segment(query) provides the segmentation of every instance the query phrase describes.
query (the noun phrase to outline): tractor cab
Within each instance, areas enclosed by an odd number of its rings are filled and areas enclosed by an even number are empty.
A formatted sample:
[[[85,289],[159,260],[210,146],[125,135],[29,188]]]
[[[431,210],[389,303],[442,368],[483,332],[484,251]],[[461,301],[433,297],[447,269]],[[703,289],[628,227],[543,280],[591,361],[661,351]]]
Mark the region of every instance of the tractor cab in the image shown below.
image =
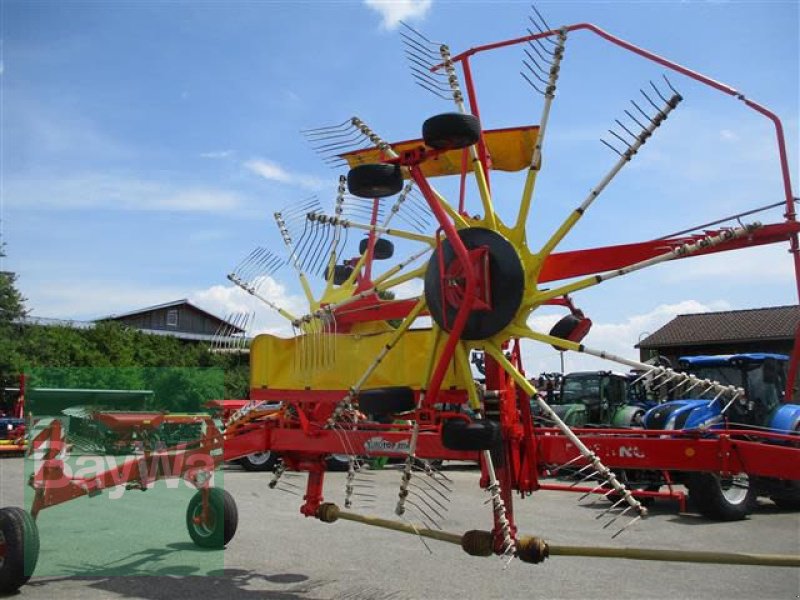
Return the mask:
[[[785,355],[764,353],[749,353],[732,355],[683,357],[679,361],[679,368],[702,379],[708,379],[743,388],[746,395],[733,403],[729,409],[729,420],[743,425],[760,426],[768,426],[772,417],[784,402],[788,361],[789,357]]]
[[[627,375],[611,371],[571,372],[562,378],[559,395],[553,398],[553,408],[557,415],[568,424],[576,426],[591,425],[609,425],[616,424],[615,416],[628,405],[629,379]]]
[[[680,370],[690,373],[700,380],[716,381],[724,385],[743,388],[744,394],[732,400],[721,401],[710,392],[705,393],[694,391],[691,386],[688,390],[677,389],[674,395],[680,399],[664,403],[645,414],[645,427],[652,429],[684,429],[720,427],[726,423],[735,428],[763,427],[782,432],[796,431],[800,425],[800,406],[793,400],[785,397],[785,392],[789,357],[781,354],[761,353],[744,353],[732,355],[698,356],[680,357],[678,364]]]

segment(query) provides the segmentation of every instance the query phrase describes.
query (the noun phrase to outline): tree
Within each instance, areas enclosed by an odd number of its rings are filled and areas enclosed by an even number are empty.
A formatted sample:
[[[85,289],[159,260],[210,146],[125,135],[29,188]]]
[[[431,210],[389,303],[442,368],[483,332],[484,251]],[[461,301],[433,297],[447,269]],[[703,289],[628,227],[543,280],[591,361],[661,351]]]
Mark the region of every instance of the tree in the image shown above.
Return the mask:
[[[24,305],[25,300],[15,286],[16,280],[16,274],[5,271],[0,271],[0,327],[5,327],[9,326],[16,320],[25,316],[26,312]],[[0,245],[0,258],[5,258],[4,245]]]

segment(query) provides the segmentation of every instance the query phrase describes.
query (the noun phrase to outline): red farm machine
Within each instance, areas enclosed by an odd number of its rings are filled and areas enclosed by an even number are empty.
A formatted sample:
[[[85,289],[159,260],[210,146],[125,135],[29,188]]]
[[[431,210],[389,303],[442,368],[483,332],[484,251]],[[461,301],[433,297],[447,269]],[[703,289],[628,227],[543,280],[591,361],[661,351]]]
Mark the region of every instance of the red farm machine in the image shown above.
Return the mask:
[[[562,553],[664,560],[697,560],[799,566],[800,557],[771,557],[636,550],[563,547],[519,533],[512,503],[542,488],[541,477],[570,467],[587,491],[614,499],[607,514],[624,528],[648,513],[640,499],[649,493],[629,490],[617,473],[631,468],[740,474],[800,481],[800,441],[796,428],[782,432],[698,429],[672,432],[624,429],[574,430],[565,425],[528,380],[522,366],[521,339],[600,357],[697,389],[727,405],[744,400],[742,389],[613,355],[581,344],[591,323],[572,303],[572,294],[666,261],[773,243],[788,243],[799,273],[798,229],[783,130],[778,117],[736,90],[585,23],[551,29],[537,12],[532,19],[539,29],[522,37],[477,47],[456,54],[407,27],[402,35],[418,84],[454,103],[454,110],[425,120],[421,138],[390,144],[356,116],[339,125],[304,132],[313,147],[349,169],[341,178],[332,213],[323,212],[315,201],[300,203],[274,214],[289,259],[279,258],[265,247],[254,250],[228,278],[284,317],[295,332],[290,338],[259,334],[250,346],[251,400],[232,412],[220,428],[209,417],[194,417],[204,430],[200,439],[164,449],[147,448],[115,469],[90,478],[69,478],[63,470],[63,442],[58,422],[37,434],[30,444],[40,460],[31,483],[36,493],[30,513],[13,507],[0,512],[0,592],[18,588],[32,574],[38,549],[37,514],[43,509],[124,483],[146,489],[156,478],[183,477],[199,489],[186,514],[189,533],[198,545],[220,547],[230,542],[236,529],[236,508],[231,494],[210,486],[215,466],[253,454],[271,452],[282,456],[269,485],[278,487],[289,470],[308,474],[300,513],[325,522],[347,519],[458,544],[469,554],[535,563]],[[779,222],[742,224],[629,244],[558,252],[560,244],[614,178],[638,153],[683,99],[667,79],[633,103],[615,139],[616,163],[539,249],[530,247],[526,231],[567,38],[589,33],[678,75],[704,84],[760,113],[774,125],[786,218]],[[485,53],[522,45],[529,56],[523,76],[543,97],[539,125],[491,130],[483,129],[471,62]],[[440,531],[436,494],[447,494],[447,481],[431,464],[432,460],[477,460],[493,517],[486,529],[457,534]],[[350,512],[355,481],[367,458],[400,458],[394,521]],[[293,314],[265,294],[262,282],[286,264],[295,269],[310,307],[305,315]],[[496,171],[521,172],[522,194],[513,220],[502,220],[495,208],[491,177]],[[348,455],[344,507],[324,501],[327,456]],[[548,304],[565,307],[569,312],[547,334],[529,326],[529,315]],[[179,417],[158,414],[106,416],[114,427],[147,429]],[[394,256],[394,239],[419,248],[379,273],[378,265]],[[456,179],[459,199],[451,204],[433,185],[436,178]],[[485,354],[485,382],[476,384],[469,361],[473,351]],[[423,292],[405,300],[392,297],[394,289],[420,279]],[[348,231],[364,232],[356,257],[343,254]],[[531,413],[531,398],[554,426],[535,426]],[[312,275],[324,279],[321,295],[312,292]],[[166,459],[172,469],[157,468]]]

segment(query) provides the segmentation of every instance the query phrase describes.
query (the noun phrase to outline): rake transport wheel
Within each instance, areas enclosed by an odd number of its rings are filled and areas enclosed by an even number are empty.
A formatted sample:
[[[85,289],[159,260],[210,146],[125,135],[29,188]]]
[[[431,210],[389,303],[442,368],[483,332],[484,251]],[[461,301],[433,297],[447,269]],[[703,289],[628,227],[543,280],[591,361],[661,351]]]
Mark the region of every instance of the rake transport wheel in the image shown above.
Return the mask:
[[[383,238],[378,238],[375,243],[373,253],[373,258],[376,260],[386,260],[391,258],[394,254],[394,244],[390,241]],[[363,238],[359,244],[359,253],[363,255],[367,250],[369,242],[369,238]]]
[[[689,499],[703,516],[717,521],[732,521],[745,519],[751,514],[755,506],[758,494],[755,486],[746,473],[724,476],[712,473],[691,473],[687,478],[686,485],[689,492]]]
[[[412,410],[416,407],[416,402],[413,389],[408,387],[388,387],[362,391],[359,396],[359,405],[361,410],[369,415],[380,416],[389,415],[406,412]]]
[[[38,528],[32,517],[28,512],[16,507],[0,508],[0,595],[12,594],[29,580],[35,569],[38,560],[40,547]]]
[[[435,149],[460,149],[468,147],[476,143],[480,138],[481,129],[479,120],[473,115],[458,113],[444,113],[432,117],[423,122],[422,134],[426,145]]]
[[[350,192],[356,196],[370,199],[387,197],[399,193],[402,189],[404,184],[400,166],[384,164],[365,164],[351,169],[347,176],[347,185]]]
[[[442,444],[447,448],[453,450],[473,451],[490,450],[496,449],[501,444],[501,431],[498,422],[485,420],[470,422],[460,419],[452,419],[445,422],[442,427]]]
[[[272,471],[278,459],[277,455],[269,451],[266,452],[256,453],[248,455],[238,460],[238,463],[246,470],[252,472],[257,472]]]
[[[203,520],[203,491],[198,490],[189,503],[186,515],[186,523],[189,534],[195,544],[201,547],[221,549],[234,537],[238,524],[238,510],[233,496],[225,490],[218,488],[209,488],[208,493],[208,514],[207,519]]]

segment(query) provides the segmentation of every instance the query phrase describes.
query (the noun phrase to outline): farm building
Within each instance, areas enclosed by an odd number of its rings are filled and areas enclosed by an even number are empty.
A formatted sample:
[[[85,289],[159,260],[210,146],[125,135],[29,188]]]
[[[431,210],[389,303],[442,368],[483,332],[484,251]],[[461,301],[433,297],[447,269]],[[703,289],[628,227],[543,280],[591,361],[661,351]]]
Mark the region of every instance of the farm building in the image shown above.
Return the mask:
[[[210,341],[216,336],[223,334],[227,336],[244,334],[244,329],[197,306],[185,299],[100,318],[96,321],[115,321],[150,334],[161,335],[167,335],[188,341]]]
[[[643,361],[659,355],[667,358],[675,364],[678,357],[689,355],[702,355],[731,354],[747,352],[770,352],[791,355],[796,332],[800,323],[800,305],[774,307],[680,315],[635,345],[640,351],[640,356]]]

